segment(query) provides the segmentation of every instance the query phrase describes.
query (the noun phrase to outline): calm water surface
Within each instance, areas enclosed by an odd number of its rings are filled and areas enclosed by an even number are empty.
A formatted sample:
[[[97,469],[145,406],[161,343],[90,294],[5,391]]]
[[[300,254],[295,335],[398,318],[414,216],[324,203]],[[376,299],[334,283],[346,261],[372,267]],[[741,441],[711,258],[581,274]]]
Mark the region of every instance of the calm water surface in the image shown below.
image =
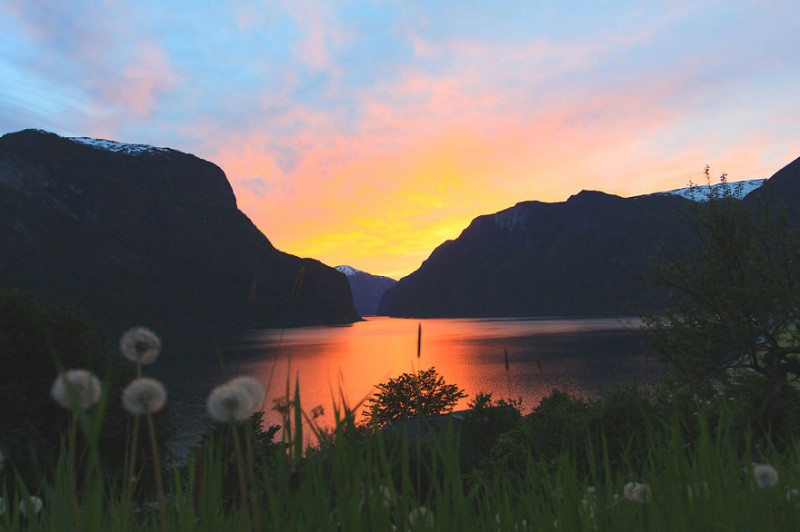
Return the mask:
[[[468,395],[456,408],[464,408],[477,391],[491,392],[495,398],[522,398],[524,412],[528,411],[553,389],[558,388],[586,397],[596,396],[609,386],[631,381],[652,382],[663,374],[663,368],[647,357],[642,341],[630,329],[638,324],[637,320],[599,319],[437,319],[413,320],[376,317],[347,326],[248,331],[228,345],[217,346],[215,359],[176,371],[164,370],[161,375],[170,387],[171,402],[179,427],[178,449],[196,443],[209,423],[204,411],[205,398],[213,386],[236,374],[251,374],[270,384],[264,413],[269,424],[279,424],[279,416],[271,409],[273,397],[285,395],[287,379],[299,378],[302,406],[308,412],[320,404],[325,413],[317,422],[330,426],[333,420],[332,396],[339,397],[341,390],[351,408],[374,392],[374,385],[404,373],[434,366],[447,382],[459,385]],[[421,356],[417,359],[417,329],[422,324]],[[509,362],[507,372],[504,353],[507,349]]]

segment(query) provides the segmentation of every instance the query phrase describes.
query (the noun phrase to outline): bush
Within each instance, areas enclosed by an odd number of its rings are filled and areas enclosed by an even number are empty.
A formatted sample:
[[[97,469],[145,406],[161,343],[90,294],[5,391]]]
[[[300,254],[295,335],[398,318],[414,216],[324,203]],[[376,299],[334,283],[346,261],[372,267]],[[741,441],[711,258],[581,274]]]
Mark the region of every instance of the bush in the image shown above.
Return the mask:
[[[463,390],[452,384],[447,384],[442,376],[438,374],[434,366],[426,370],[421,370],[415,373],[404,373],[398,377],[377,385],[379,391],[367,401],[367,413],[371,425],[381,426],[394,419],[407,418],[419,416],[431,416],[451,412],[458,400],[466,396]]]
[[[476,467],[481,460],[488,454],[499,437],[517,427],[522,422],[521,400],[506,399],[492,400],[492,393],[479,392],[468,405],[472,410],[463,422],[460,432],[461,440],[461,451],[460,455],[462,471],[467,472]]]

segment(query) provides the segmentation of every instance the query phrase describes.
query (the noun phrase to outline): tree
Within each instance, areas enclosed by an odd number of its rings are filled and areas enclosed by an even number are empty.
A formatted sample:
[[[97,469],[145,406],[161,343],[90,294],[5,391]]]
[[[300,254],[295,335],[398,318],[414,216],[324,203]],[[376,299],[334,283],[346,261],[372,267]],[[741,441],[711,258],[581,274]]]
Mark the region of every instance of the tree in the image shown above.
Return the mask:
[[[426,370],[421,370],[415,373],[404,373],[398,377],[377,385],[378,392],[367,400],[365,413],[369,418],[370,423],[378,426],[386,424],[389,420],[419,416],[431,416],[451,412],[459,399],[466,397],[464,391],[453,384],[447,384],[442,376],[438,374],[434,366]]]
[[[695,204],[693,221],[697,229],[697,241],[686,251],[673,250],[653,264],[653,281],[670,291],[671,306],[661,314],[644,316],[644,327],[651,335],[653,347],[685,383],[730,385],[743,372],[759,375],[770,394],[783,395],[800,374],[800,238],[780,210],[764,208],[759,211],[739,199],[742,190],[728,183],[723,173],[718,186],[708,188],[704,200]]]

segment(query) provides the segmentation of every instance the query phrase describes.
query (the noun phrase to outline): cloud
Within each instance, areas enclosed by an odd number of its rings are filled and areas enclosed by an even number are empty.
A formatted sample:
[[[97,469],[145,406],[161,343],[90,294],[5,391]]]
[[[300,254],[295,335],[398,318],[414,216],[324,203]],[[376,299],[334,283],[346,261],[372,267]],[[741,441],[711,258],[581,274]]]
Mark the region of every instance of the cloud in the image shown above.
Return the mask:
[[[127,60],[119,75],[107,80],[94,79],[100,89],[102,100],[118,108],[127,108],[135,119],[150,115],[159,105],[159,96],[173,89],[178,82],[179,78],[171,67],[169,59],[161,47],[155,42],[140,42],[133,45],[131,55]]]
[[[341,69],[333,56],[334,51],[352,39],[352,35],[338,21],[336,14],[336,3],[310,0],[288,0],[281,3],[282,7],[294,20],[300,30],[301,36],[294,47],[298,58],[309,68],[314,71],[324,71],[341,76]]]
[[[241,187],[248,190],[256,196],[261,197],[267,196],[275,188],[275,184],[267,182],[263,177],[254,177],[250,178],[240,178],[235,182]]]

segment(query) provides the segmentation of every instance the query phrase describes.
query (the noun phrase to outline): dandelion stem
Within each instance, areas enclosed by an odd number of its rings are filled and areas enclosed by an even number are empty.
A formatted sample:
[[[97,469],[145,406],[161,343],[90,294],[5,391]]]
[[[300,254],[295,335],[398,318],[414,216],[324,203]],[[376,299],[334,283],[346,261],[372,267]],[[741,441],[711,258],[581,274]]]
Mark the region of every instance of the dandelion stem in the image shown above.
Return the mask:
[[[242,454],[241,445],[236,423],[231,421],[230,425],[234,443],[234,447],[237,464],[237,472],[240,489],[242,520],[244,530],[251,531],[248,507],[249,501],[248,493],[244,473],[244,462]]]
[[[252,488],[250,491],[250,503],[255,526],[255,530],[260,531],[261,529],[260,513],[258,507],[256,492],[255,465],[254,457],[253,440],[255,439],[256,427],[252,418],[247,426],[248,428],[245,440],[247,456],[247,466],[250,485]]]
[[[159,522],[161,532],[167,532],[166,519],[166,508],[163,487],[161,472],[161,465],[156,438],[154,422],[152,413],[147,413],[147,420],[148,428],[150,439],[151,450],[153,457],[153,463],[155,478],[159,510]]]
[[[71,504],[73,517],[77,530],[81,529],[79,506],[77,497],[76,462],[77,419],[78,414],[74,411],[71,416],[70,429],[68,439],[68,453],[69,459],[68,468],[69,482],[71,494]]]
[[[132,436],[130,447],[128,476],[125,478],[124,491],[125,497],[123,515],[123,523],[122,532],[127,532],[129,522],[132,500],[132,494],[136,476],[136,463],[138,447],[138,436],[140,424],[140,416],[133,416],[134,422]]]

